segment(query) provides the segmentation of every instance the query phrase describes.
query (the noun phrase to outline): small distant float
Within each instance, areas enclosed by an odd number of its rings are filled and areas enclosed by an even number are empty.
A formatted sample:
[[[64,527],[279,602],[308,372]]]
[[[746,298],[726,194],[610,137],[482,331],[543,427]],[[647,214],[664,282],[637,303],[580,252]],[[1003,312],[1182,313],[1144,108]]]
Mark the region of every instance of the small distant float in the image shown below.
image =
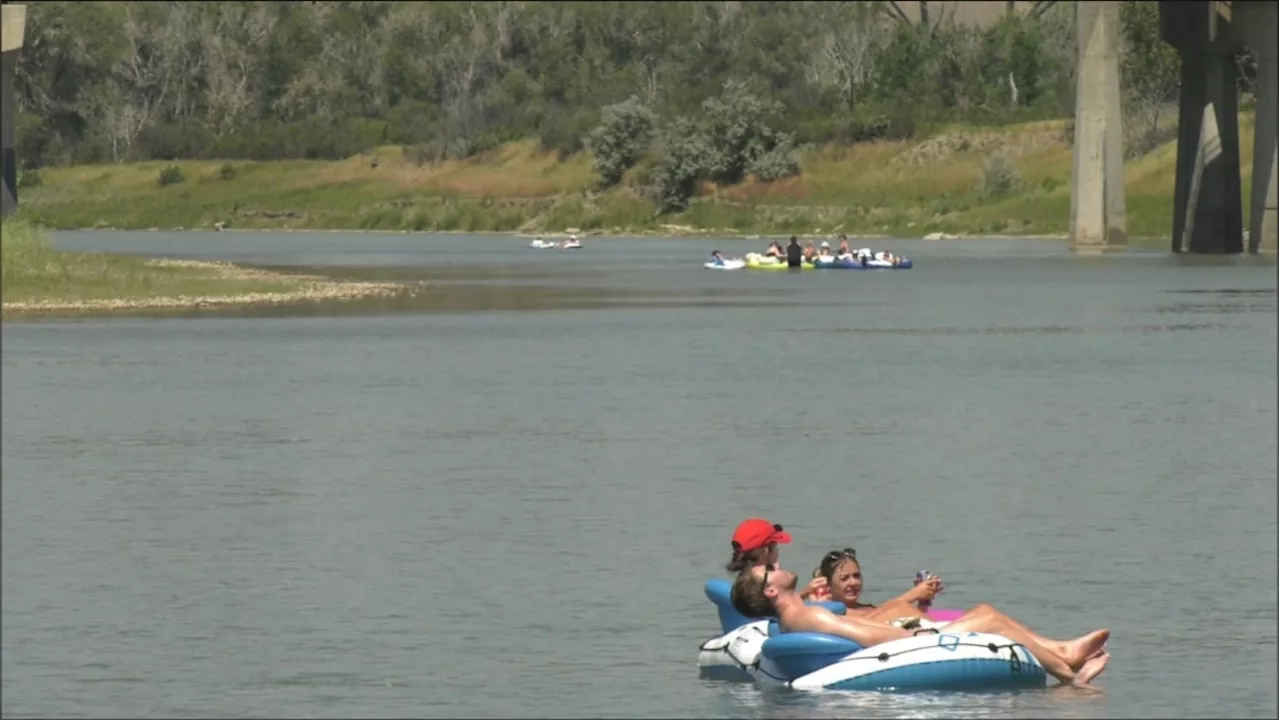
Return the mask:
[[[747,261],[741,258],[725,258],[716,250],[704,265],[704,268],[718,270],[739,270],[746,267]]]
[[[570,235],[569,237],[558,241],[554,240],[545,240],[539,237],[530,242],[529,247],[533,249],[553,249],[564,250],[581,249],[583,245],[576,235]]]

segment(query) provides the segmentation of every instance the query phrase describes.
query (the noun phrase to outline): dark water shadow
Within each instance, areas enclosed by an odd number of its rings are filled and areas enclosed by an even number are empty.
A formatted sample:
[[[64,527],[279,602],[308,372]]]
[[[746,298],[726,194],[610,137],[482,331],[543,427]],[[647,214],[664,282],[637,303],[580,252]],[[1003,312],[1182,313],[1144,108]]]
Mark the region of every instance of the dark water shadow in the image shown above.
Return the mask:
[[[1277,309],[1277,290],[1273,288],[1218,288],[1214,289],[1178,289],[1166,291],[1171,294],[1197,296],[1197,301],[1182,300],[1157,306],[1154,311],[1163,314],[1234,314],[1264,312],[1275,313]]]
[[[1118,326],[1068,326],[1064,325],[1015,327],[948,327],[926,328],[794,328],[765,331],[788,333],[850,333],[862,335],[944,336],[988,335],[1055,335],[1078,334],[1108,334],[1136,332],[1143,333],[1178,332],[1201,330],[1218,330],[1233,329],[1242,327],[1225,323],[1189,323],[1146,324]]]
[[[1244,288],[1240,289],[1230,288],[1222,289],[1176,289],[1168,290],[1169,293],[1182,294],[1203,294],[1229,296],[1274,297],[1277,296],[1277,288]]]

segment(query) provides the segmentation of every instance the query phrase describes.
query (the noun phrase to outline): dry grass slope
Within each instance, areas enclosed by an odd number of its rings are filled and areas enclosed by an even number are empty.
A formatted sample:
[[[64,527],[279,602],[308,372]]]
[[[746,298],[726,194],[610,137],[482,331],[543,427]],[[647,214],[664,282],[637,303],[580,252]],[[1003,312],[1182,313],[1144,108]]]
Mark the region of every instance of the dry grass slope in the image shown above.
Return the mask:
[[[919,236],[935,232],[959,234],[1065,234],[1068,222],[1072,153],[1065,121],[1051,121],[999,128],[947,128],[926,139],[811,148],[801,155],[802,175],[771,183],[748,181],[732,187],[704,186],[690,209],[681,215],[657,216],[638,185],[639,169],[629,172],[620,187],[598,194],[589,156],[583,153],[561,161],[531,141],[510,143],[473,159],[420,165],[400,147],[382,147],[371,154],[338,161],[233,162],[197,161],[176,163],[186,180],[162,188],[156,180],[166,163],[58,168],[42,171],[42,183],[23,192],[24,214],[33,221],[64,228],[209,228],[218,223],[234,228],[280,228],[561,232],[567,228],[605,232],[657,232],[670,225],[733,234],[846,233]],[[1126,190],[1131,236],[1166,236],[1170,230],[1175,149],[1171,142],[1126,165]],[[983,166],[999,153],[1021,180],[1001,193],[982,193]],[[1248,112],[1241,117],[1244,191],[1248,197],[1253,117]]]

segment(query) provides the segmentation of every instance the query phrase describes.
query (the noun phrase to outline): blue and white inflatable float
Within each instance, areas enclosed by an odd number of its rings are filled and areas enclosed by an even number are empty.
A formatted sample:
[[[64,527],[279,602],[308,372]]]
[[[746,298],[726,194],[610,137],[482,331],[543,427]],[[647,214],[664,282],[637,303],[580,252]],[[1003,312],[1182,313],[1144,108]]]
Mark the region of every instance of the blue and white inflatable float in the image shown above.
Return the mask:
[[[856,259],[814,259],[813,266],[817,269],[841,269],[864,270],[878,269],[883,270],[904,270],[913,268],[913,262],[907,258],[900,258],[895,261],[891,261],[874,258],[867,258],[862,260]]]
[[[723,634],[702,644],[698,661],[701,674],[706,678],[748,681],[800,690],[939,691],[1006,690],[1046,686],[1046,671],[1025,647],[999,635],[971,632],[948,634],[943,626],[937,633],[925,632],[865,649],[850,640],[820,633],[782,633],[776,620],[747,618],[736,611],[729,602],[731,582],[714,578],[705,584],[705,594],[717,606]],[[837,602],[818,603],[842,615],[846,608]]]

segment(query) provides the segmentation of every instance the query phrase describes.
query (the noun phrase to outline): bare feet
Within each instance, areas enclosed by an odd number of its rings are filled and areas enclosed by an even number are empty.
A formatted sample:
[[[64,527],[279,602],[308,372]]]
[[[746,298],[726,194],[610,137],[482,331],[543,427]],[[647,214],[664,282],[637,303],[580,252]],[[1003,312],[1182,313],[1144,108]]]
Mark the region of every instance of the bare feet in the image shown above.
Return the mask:
[[[1104,671],[1110,659],[1110,653],[1104,651],[1086,661],[1077,673],[1073,681],[1072,685],[1087,685]]]
[[[1088,660],[1098,655],[1105,645],[1109,638],[1109,630],[1101,629],[1062,644],[1061,651],[1061,656],[1071,669],[1078,672]]]

